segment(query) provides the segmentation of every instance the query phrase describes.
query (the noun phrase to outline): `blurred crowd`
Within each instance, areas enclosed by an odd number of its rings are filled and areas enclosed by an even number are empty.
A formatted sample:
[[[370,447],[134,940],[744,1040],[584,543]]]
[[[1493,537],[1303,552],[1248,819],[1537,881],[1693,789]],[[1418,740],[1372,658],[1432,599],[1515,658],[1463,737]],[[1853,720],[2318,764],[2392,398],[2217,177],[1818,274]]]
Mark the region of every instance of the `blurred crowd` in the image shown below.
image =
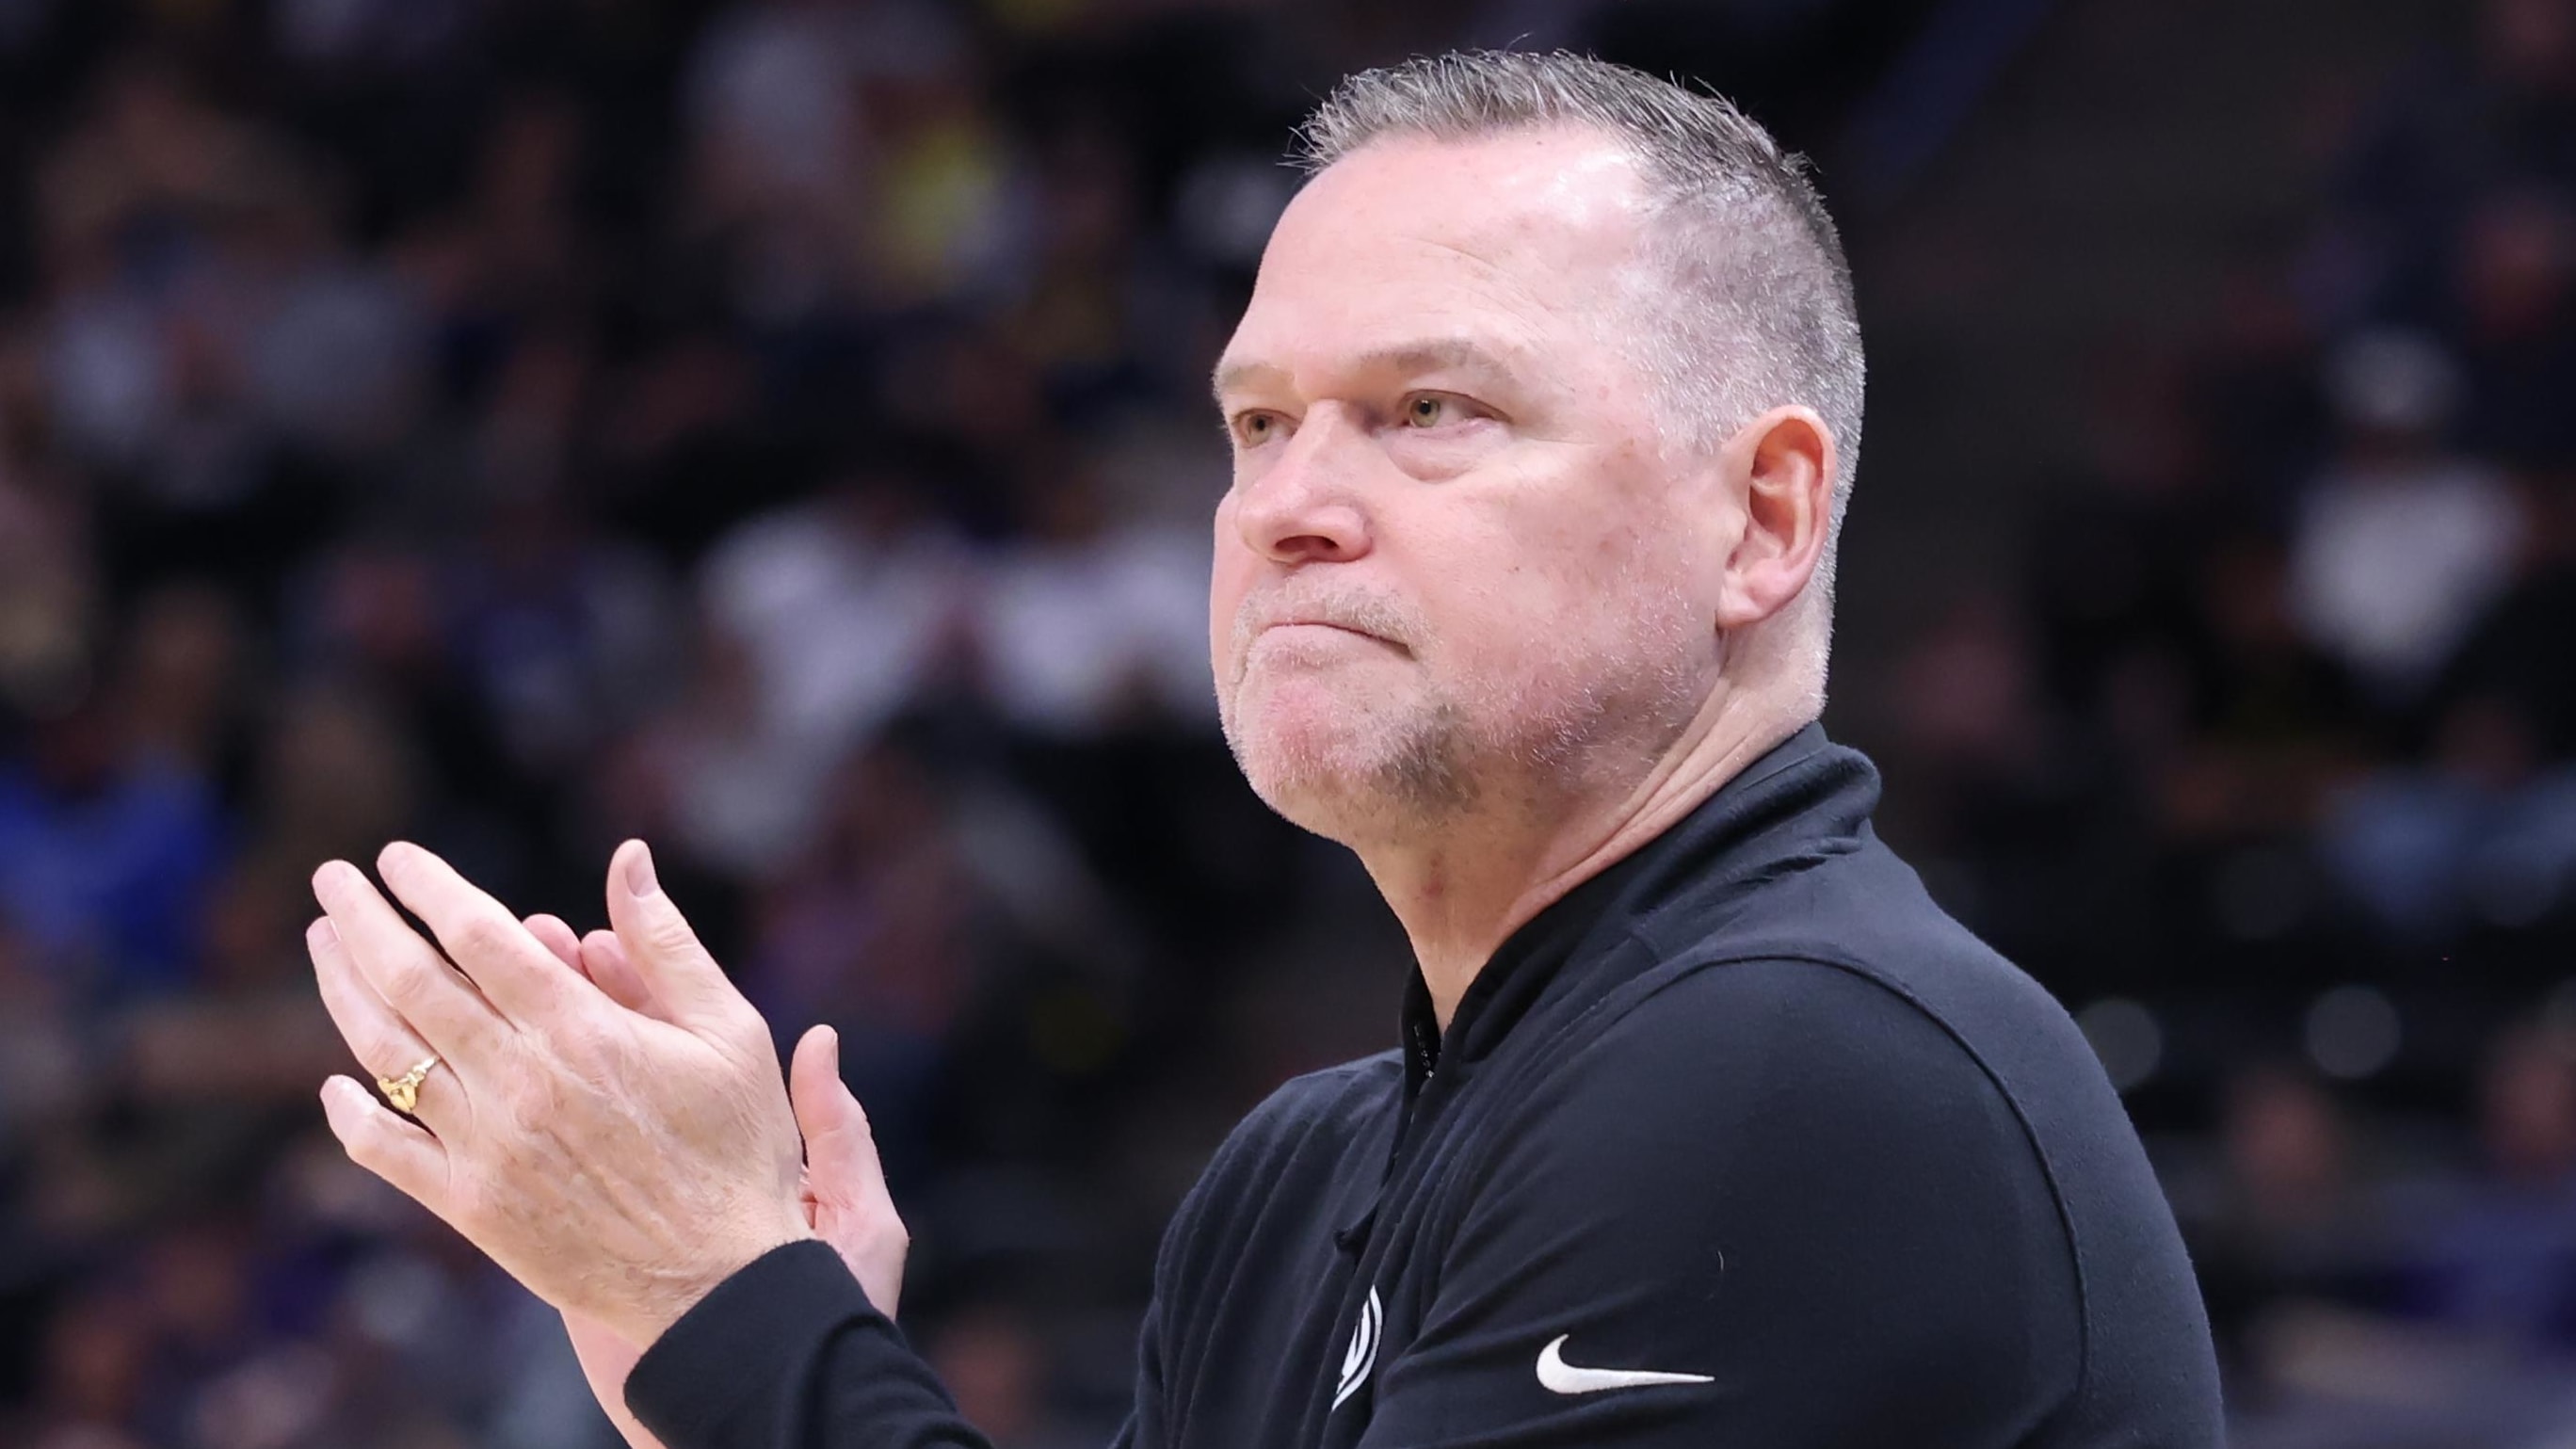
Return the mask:
[[[1461,42],[1622,42],[1651,65],[1659,6],[1222,0],[776,0],[728,6],[565,0],[0,0],[0,1441],[49,1449],[568,1446],[610,1443],[551,1314],[337,1151],[313,1094],[346,1061],[302,958],[313,865],[420,839],[515,906],[597,926],[608,851],[632,834],[783,1039],[831,1021],[917,1239],[906,1325],[1003,1446],[1099,1443],[1118,1417],[1155,1233],[1218,1135],[1281,1076],[1383,1046],[1407,955],[1353,864],[1267,815],[1215,738],[1205,633],[1206,521],[1228,466],[1204,383],[1294,175],[1278,164],[1290,125],[1343,70]],[[2104,370],[2098,467],[2040,488],[2024,572],[1924,625],[1891,684],[1889,829],[1951,905],[2074,1007],[2146,1127],[2202,1269],[2249,1443],[2513,1442],[2576,1422],[2576,612],[2576,4],[2487,0],[2478,26],[2355,109],[2330,203],[2215,304],[2205,348]]]
[[[2193,346],[2142,357],[2111,338],[2087,404],[2093,463],[2042,483],[2017,575],[1964,597],[1914,640],[1892,685],[1890,832],[1912,845],[1938,895],[2076,1010],[2149,1137],[2204,1278],[2243,1445],[2561,1444],[2576,1425],[2576,6],[2556,0],[2488,0],[2458,9],[2463,27],[2338,116],[2325,200],[2288,235],[2253,247]]]

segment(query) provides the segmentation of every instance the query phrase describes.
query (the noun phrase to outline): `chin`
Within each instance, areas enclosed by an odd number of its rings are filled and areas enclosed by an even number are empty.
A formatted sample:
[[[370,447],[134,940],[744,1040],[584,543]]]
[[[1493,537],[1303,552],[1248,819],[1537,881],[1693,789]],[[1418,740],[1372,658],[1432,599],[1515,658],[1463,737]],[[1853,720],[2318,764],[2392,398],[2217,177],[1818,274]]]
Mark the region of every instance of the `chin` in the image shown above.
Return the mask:
[[[1316,808],[1349,791],[1361,754],[1349,732],[1316,720],[1283,720],[1267,712],[1228,733],[1228,742],[1240,769],[1258,797],[1295,822],[1313,828],[1308,818]]]
[[[1252,708],[1225,712],[1226,738],[1239,766],[1257,796],[1294,825],[1350,845],[1463,808],[1470,796],[1466,772],[1458,767],[1460,735],[1450,711],[1432,706],[1403,712],[1325,707],[1326,701],[1295,698],[1306,691],[1284,691],[1286,696],[1247,701]]]
[[[1308,760],[1288,761],[1238,753],[1238,763],[1256,796],[1290,823],[1325,838],[1352,845],[1376,832],[1368,826],[1385,811],[1354,776]]]

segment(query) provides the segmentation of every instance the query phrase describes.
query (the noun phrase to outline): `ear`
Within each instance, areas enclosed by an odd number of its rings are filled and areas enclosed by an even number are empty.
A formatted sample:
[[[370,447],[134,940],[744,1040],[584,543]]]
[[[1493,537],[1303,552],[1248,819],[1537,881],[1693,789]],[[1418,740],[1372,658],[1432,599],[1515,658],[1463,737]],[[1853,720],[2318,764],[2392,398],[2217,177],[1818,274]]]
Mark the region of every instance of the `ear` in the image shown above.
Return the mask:
[[[1745,515],[1742,532],[1728,559],[1716,623],[1723,632],[1756,625],[1784,611],[1806,588],[1822,558],[1829,521],[1836,452],[1832,436],[1813,409],[1784,405],[1748,422],[1726,445],[1725,465],[1741,482]]]

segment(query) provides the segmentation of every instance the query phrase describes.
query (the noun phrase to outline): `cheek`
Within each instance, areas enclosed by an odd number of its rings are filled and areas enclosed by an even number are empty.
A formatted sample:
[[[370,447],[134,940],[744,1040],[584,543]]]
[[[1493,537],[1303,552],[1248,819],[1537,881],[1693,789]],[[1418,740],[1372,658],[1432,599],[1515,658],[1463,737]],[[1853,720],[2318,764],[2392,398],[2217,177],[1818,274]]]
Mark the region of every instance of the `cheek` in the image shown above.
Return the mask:
[[[1221,509],[1217,519],[1210,579],[1208,627],[1211,659],[1216,679],[1222,684],[1229,676],[1235,618],[1256,577],[1257,561],[1233,532],[1228,509]]]
[[[1578,520],[1534,520],[1522,536],[1484,541],[1497,566],[1473,575],[1444,573],[1430,603],[1445,622],[1441,632],[1462,676],[1489,680],[1497,694],[1555,695],[1603,668],[1628,666],[1641,651],[1674,647],[1676,631],[1687,626],[1689,604],[1676,540],[1641,527],[1601,531],[1597,517]],[[1562,525],[1547,542],[1547,524]]]

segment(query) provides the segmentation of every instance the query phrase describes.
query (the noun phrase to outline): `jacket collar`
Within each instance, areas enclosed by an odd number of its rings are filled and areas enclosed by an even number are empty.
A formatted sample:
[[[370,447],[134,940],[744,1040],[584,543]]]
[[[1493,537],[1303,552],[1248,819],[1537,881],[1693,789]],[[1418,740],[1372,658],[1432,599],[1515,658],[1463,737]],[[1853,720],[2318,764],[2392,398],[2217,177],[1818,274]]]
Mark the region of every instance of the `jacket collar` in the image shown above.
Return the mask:
[[[1437,1067],[1464,1068],[1491,1054],[1539,1002],[1560,986],[1593,999],[1618,983],[1564,970],[1568,963],[1602,962],[1629,935],[1669,908],[1686,905],[1694,916],[1725,903],[1755,881],[1821,854],[1840,853],[1861,838],[1878,797],[1878,775],[1863,755],[1829,742],[1820,724],[1809,724],[1746,767],[1676,824],[1575,887],[1509,936],[1470,983],[1445,1034],[1418,970],[1407,984],[1400,1021],[1408,1101]]]

